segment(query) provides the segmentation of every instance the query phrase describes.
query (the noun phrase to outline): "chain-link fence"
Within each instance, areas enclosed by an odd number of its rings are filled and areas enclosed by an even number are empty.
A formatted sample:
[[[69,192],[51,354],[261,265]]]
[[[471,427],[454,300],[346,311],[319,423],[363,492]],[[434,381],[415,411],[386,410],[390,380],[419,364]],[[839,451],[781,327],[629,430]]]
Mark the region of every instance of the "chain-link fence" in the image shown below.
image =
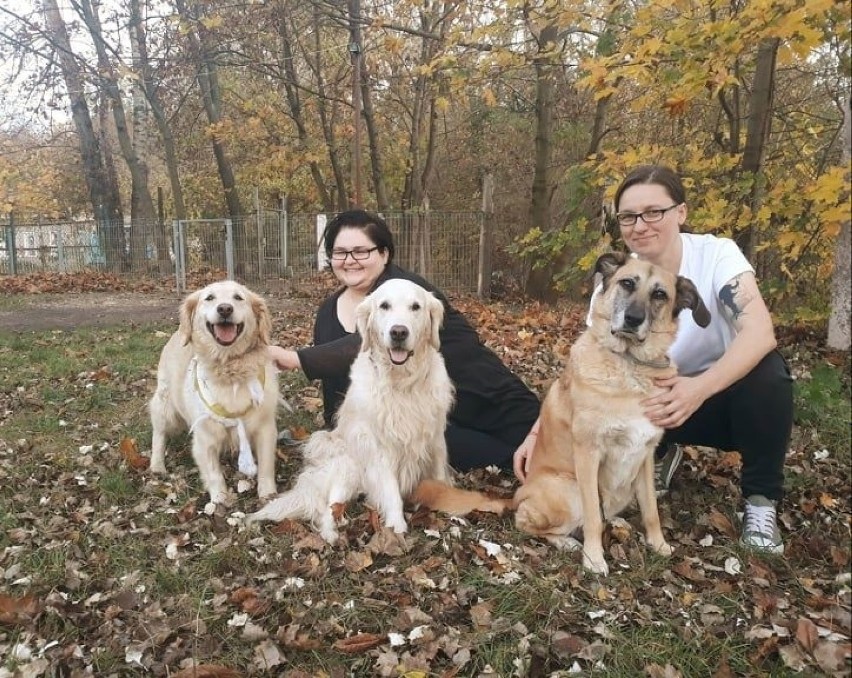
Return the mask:
[[[251,283],[286,278],[302,278],[316,275],[324,268],[325,258],[319,243],[327,216],[273,210],[263,210],[242,217],[176,221],[171,223],[149,222],[119,223],[76,220],[57,222],[36,221],[0,223],[0,274],[19,275],[41,271],[72,273],[92,269],[127,275],[176,279],[179,291],[185,291],[187,275],[214,273]],[[490,273],[483,271],[486,220],[482,212],[392,212],[383,214],[395,238],[397,264],[421,274],[447,292],[475,293]]]

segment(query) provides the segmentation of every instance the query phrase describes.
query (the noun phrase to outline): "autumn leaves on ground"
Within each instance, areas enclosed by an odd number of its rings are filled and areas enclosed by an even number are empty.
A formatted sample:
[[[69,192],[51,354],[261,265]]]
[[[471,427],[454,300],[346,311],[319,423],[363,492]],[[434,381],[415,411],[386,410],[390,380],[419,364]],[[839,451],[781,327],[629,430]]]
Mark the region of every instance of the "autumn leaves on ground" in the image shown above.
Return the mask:
[[[425,512],[410,515],[410,532],[402,545],[378,528],[375,513],[359,502],[348,505],[340,544],[331,548],[302,523],[246,530],[239,516],[257,507],[254,492],[231,471],[229,483],[242,490],[232,507],[208,508],[185,439],[176,440],[168,460],[170,476],[152,478],[143,459],[151,444],[145,404],[152,389],[158,352],[174,327],[163,323],[0,334],[0,677],[67,676],[543,676],[575,674],[617,676],[850,675],[850,481],[848,357],[824,353],[816,336],[801,328],[780,328],[783,349],[796,375],[797,424],[787,466],[787,498],[780,515],[787,548],[785,557],[758,557],[738,547],[738,456],[691,448],[661,509],[665,532],[676,553],[667,561],[645,550],[633,509],[606,529],[612,575],[602,578],[583,573],[577,554],[564,554],[516,532],[511,518],[477,514],[462,520]],[[539,393],[558,372],[560,358],[579,330],[584,309],[458,299],[487,342]],[[275,333],[281,344],[305,345],[319,291],[293,286],[285,290],[288,310],[276,312]],[[299,439],[318,425],[317,386],[289,374],[281,388],[296,410],[280,419]],[[516,485],[510,474],[481,469],[461,478],[461,483],[509,495]],[[35,308],[42,283],[30,278],[26,296],[4,289],[0,310]],[[283,490],[300,463],[296,447],[280,446],[278,481]],[[62,278],[59,291],[79,291],[81,280]]]

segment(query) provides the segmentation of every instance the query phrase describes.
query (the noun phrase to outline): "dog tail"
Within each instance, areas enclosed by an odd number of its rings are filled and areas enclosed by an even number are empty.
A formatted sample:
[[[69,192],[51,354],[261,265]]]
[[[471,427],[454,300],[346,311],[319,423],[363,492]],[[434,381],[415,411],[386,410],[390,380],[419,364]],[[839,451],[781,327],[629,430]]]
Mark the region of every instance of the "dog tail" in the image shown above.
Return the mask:
[[[247,516],[247,522],[270,521],[278,522],[287,519],[311,519],[309,498],[305,497],[303,489],[297,487],[286,492],[271,501],[258,511]]]
[[[435,510],[456,515],[462,515],[475,511],[480,511],[501,514],[512,507],[512,498],[491,497],[482,492],[462,489],[453,487],[441,481],[428,479],[421,482],[407,499],[413,503]]]

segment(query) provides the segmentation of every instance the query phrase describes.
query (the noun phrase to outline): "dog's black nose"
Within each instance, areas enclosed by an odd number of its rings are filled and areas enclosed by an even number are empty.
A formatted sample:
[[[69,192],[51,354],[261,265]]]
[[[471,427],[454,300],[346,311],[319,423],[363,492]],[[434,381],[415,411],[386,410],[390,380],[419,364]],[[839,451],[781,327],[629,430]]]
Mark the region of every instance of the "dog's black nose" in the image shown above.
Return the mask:
[[[217,312],[220,317],[225,319],[229,318],[233,313],[233,307],[231,304],[224,303],[217,305]]]
[[[630,328],[638,328],[645,320],[646,315],[643,308],[629,307],[625,313],[624,320],[626,326]]]
[[[401,343],[405,341],[409,335],[409,331],[407,327],[400,325],[395,325],[390,328],[390,336],[393,341]]]

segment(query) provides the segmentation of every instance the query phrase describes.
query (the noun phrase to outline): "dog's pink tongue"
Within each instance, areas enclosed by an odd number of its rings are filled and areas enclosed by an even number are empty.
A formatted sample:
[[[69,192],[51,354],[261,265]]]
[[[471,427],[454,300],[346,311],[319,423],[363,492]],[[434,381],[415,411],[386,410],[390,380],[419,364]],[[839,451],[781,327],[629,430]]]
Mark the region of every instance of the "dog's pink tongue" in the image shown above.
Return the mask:
[[[237,333],[237,326],[234,324],[216,324],[214,328],[216,339],[221,342],[227,344],[231,343],[236,339]]]
[[[407,360],[409,356],[409,352],[406,350],[395,349],[391,349],[390,352],[391,359],[394,363],[399,364],[403,363]]]

